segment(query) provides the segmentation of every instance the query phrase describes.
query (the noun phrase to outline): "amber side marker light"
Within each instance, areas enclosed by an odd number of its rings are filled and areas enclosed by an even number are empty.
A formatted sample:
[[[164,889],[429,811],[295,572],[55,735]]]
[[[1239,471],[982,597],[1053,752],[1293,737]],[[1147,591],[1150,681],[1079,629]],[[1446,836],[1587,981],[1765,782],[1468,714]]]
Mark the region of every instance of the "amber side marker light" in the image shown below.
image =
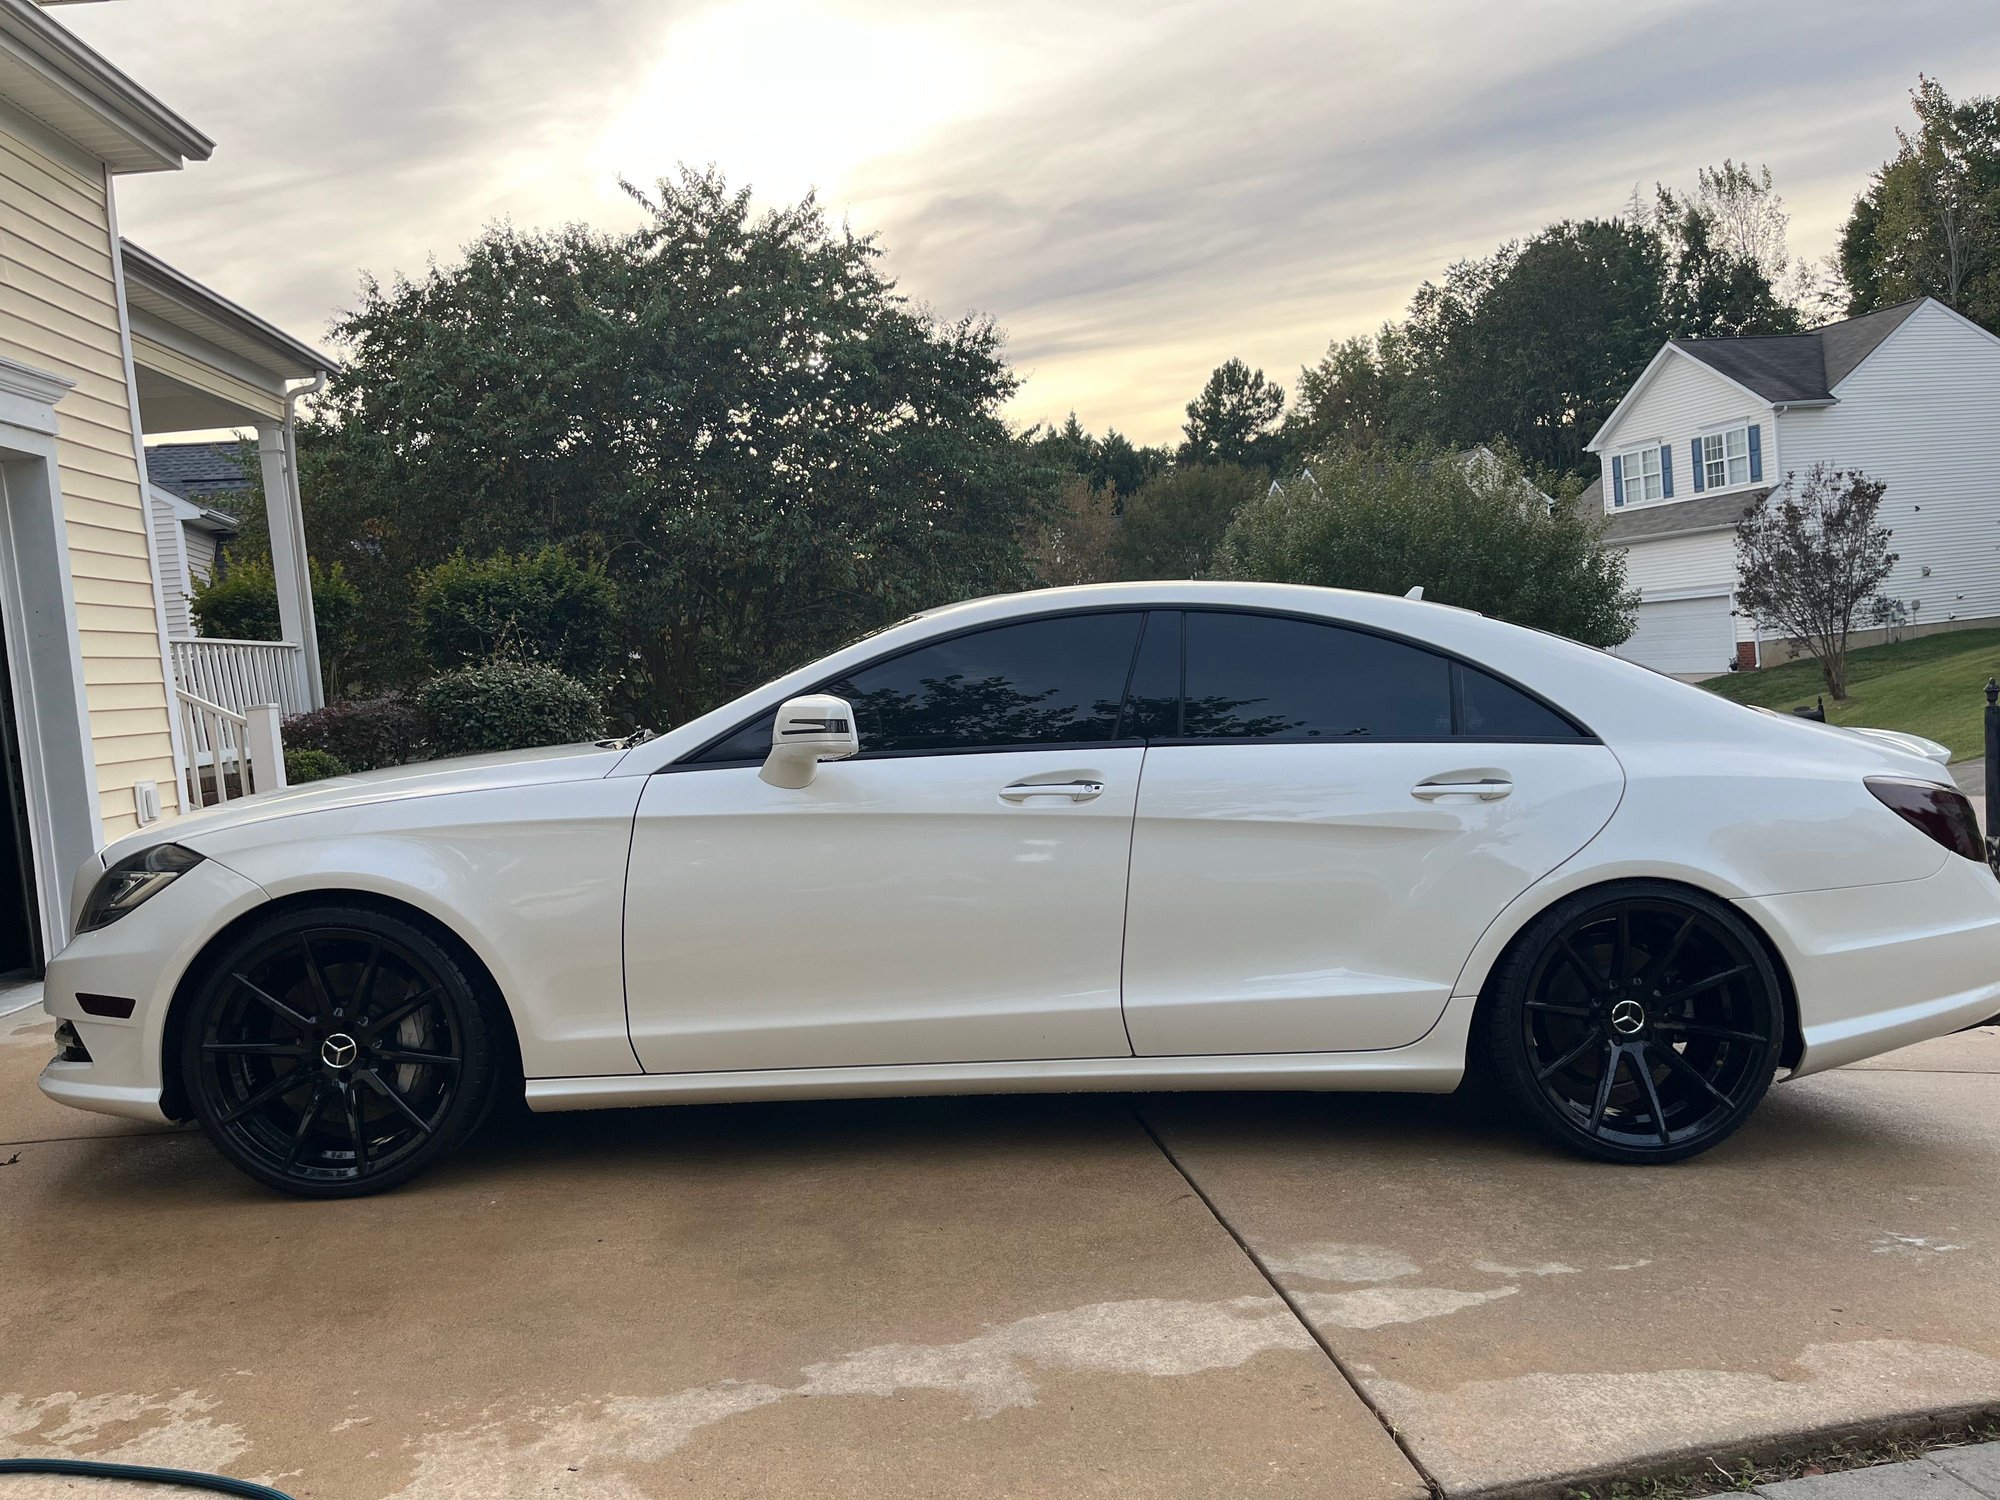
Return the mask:
[[[1953,853],[1982,864],[1986,862],[1984,840],[1969,800],[1958,790],[1927,781],[1897,777],[1869,777],[1865,784],[1873,796],[1905,821]]]

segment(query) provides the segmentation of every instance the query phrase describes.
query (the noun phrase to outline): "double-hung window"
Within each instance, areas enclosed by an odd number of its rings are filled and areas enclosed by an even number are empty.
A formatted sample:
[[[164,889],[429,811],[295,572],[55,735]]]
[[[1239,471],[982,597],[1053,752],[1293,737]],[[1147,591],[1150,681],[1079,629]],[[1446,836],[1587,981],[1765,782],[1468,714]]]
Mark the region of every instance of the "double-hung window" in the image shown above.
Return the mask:
[[[1661,448],[1656,445],[1626,451],[1621,457],[1623,503],[1632,504],[1663,499],[1665,494]]]
[[[1716,433],[1705,434],[1702,439],[1703,486],[1708,489],[1720,489],[1748,484],[1751,480],[1749,428],[1740,426]]]

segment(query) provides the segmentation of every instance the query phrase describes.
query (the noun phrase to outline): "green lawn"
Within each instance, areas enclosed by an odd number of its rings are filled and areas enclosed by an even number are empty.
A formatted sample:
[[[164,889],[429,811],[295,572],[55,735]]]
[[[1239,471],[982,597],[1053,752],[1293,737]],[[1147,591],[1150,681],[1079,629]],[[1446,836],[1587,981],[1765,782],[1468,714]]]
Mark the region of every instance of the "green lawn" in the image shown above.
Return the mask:
[[[1955,760],[1983,754],[1983,687],[1988,678],[2000,674],[2000,628],[1936,634],[1912,641],[1852,650],[1849,655],[1849,698],[1845,703],[1825,702],[1829,722],[1895,729],[1925,736],[1950,746]],[[1825,692],[1817,663],[1808,659],[1766,669],[1710,679],[1701,685],[1735,701],[1784,711],[1813,703]]]

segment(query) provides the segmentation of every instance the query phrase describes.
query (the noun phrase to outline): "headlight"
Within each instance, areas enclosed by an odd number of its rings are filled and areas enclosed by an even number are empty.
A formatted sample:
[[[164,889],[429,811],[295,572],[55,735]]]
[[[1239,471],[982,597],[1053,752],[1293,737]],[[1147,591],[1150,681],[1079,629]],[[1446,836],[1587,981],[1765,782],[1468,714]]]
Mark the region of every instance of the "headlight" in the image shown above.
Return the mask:
[[[202,862],[203,856],[179,845],[165,842],[127,857],[109,867],[95,885],[76,923],[78,935],[105,927],[138,907],[182,874]]]

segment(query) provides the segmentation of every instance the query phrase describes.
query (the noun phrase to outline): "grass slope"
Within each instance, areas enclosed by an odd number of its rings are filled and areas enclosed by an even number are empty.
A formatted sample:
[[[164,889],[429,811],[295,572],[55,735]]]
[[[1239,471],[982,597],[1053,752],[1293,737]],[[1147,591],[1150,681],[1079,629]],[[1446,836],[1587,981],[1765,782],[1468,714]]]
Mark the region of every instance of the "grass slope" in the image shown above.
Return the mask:
[[[1939,633],[1911,641],[1852,650],[1849,655],[1849,700],[1843,703],[1826,702],[1828,720],[1833,723],[1895,729],[1922,735],[1950,746],[1955,760],[1983,754],[1983,687],[1988,678],[2000,674],[2000,628]],[[1737,702],[1784,710],[1813,703],[1825,692],[1817,662],[1807,659],[1762,670],[1711,679],[1701,685]]]

